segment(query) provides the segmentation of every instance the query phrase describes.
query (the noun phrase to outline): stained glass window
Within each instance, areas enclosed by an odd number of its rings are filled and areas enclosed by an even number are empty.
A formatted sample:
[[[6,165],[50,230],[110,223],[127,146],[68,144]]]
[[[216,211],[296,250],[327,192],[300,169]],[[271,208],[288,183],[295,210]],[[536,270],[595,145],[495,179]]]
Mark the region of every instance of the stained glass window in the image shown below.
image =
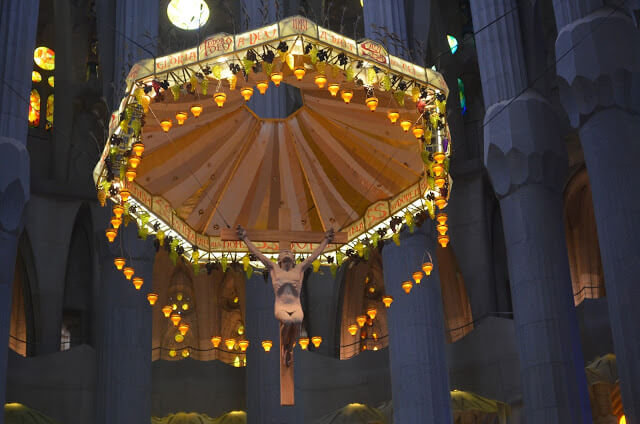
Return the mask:
[[[42,79],[42,78],[41,74],[37,71],[32,71],[32,81],[33,83],[37,83],[41,81]]]
[[[466,102],[466,98],[464,85],[463,81],[459,78],[457,80],[458,84],[459,94],[460,104],[463,116],[465,114],[467,109]]]
[[[46,130],[50,130],[53,126],[54,114],[54,94],[50,94],[47,99],[46,118]]]
[[[28,121],[30,127],[38,127],[40,122],[40,96],[37,90],[33,89],[30,94],[30,99]]]
[[[54,76],[52,76],[48,77],[48,81],[47,79],[49,85],[53,88],[54,86]]]
[[[37,47],[34,52],[34,61],[41,69],[46,70],[55,70],[55,55],[54,51],[46,47]]]
[[[451,53],[454,54],[457,52],[459,46],[458,44],[458,40],[452,35],[447,35],[447,41],[450,48]]]

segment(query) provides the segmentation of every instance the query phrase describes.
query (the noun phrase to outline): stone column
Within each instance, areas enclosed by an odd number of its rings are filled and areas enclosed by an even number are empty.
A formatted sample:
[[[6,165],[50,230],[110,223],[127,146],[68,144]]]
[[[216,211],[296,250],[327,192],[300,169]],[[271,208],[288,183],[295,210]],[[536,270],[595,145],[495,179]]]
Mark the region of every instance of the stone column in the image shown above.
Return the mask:
[[[379,42],[380,36],[375,33],[379,32],[376,27],[380,27],[384,26],[389,32],[395,34],[403,42],[397,45],[387,42],[387,49],[390,54],[402,57],[406,57],[407,37],[407,23],[405,15],[405,2],[402,0],[365,0],[363,3],[363,10],[365,37]]]
[[[578,0],[570,2],[553,1],[559,33],[556,43],[557,71],[560,81],[560,98],[573,126],[578,128],[592,190],[595,215],[605,280],[607,301],[620,380],[623,404],[628,423],[640,423],[640,308],[635,304],[640,297],[640,286],[637,281],[640,270],[640,201],[637,188],[640,177],[640,168],[637,163],[640,153],[638,138],[640,131],[640,71],[638,58],[640,54],[640,33],[630,17],[619,10],[604,8],[601,0]]]
[[[450,391],[446,359],[443,311],[438,268],[435,257],[436,241],[436,231],[432,222],[428,221],[413,233],[403,232],[400,246],[396,246],[393,242],[386,242],[382,250],[385,291],[393,297],[394,301],[388,311],[389,347],[394,423],[449,424],[453,423],[450,401]],[[412,280],[412,275],[428,258],[427,251],[431,252],[434,263],[434,272],[419,285],[415,285],[409,294],[405,293],[401,286],[403,281]]]
[[[127,227],[122,226],[114,243],[108,243],[99,222],[108,223],[108,217],[106,212],[96,220],[97,249],[101,277],[95,301],[97,316],[96,349],[97,357],[96,412],[95,423],[106,424],[136,424],[149,422],[151,413],[151,364],[152,310],[146,297],[152,286],[152,274],[155,255],[152,239],[144,240],[138,239],[136,225],[132,223]],[[127,262],[126,266],[134,266],[136,276],[142,277],[145,281],[140,291],[136,290],[131,281],[125,279],[123,272],[116,269],[112,259],[117,256],[124,256]]]
[[[567,155],[555,115],[548,101],[530,89],[521,94],[528,86],[517,12],[505,13],[516,8],[516,0],[489,0],[471,3],[475,28],[494,22],[475,36],[485,101],[487,110],[484,122],[485,163],[501,206],[514,313],[514,318],[519,347],[523,392],[524,415],[529,423],[588,423],[592,421],[578,329],[573,302],[562,218],[562,189],[567,170]]]
[[[96,0],[97,21],[100,57],[103,76],[103,88],[104,94],[112,108],[117,108],[124,94],[125,84],[124,80],[135,63],[145,58],[153,57],[157,52],[158,27],[160,2],[152,0]]]
[[[280,406],[280,397],[279,324],[274,315],[274,304],[275,298],[272,287],[271,280],[265,281],[261,272],[254,272],[251,278],[247,281],[246,294],[246,311],[245,326],[247,338],[250,344],[247,350],[247,370],[246,374],[247,394],[247,414],[248,424],[297,424],[303,421],[298,398],[295,406]],[[270,352],[265,352],[261,344],[263,340],[270,340],[274,343]],[[294,349],[294,363],[300,353],[300,349]],[[297,371],[294,364],[294,373]]]
[[[23,226],[23,213],[24,207],[30,196],[29,157],[26,147],[28,126],[27,121],[34,47],[39,5],[37,0],[5,0],[0,3],[0,45],[4,47],[0,58],[0,265],[0,340],[4,340],[0,346],[0,405],[4,405],[6,392],[6,374],[12,293],[18,239]],[[0,414],[0,424],[4,423],[4,414]]]

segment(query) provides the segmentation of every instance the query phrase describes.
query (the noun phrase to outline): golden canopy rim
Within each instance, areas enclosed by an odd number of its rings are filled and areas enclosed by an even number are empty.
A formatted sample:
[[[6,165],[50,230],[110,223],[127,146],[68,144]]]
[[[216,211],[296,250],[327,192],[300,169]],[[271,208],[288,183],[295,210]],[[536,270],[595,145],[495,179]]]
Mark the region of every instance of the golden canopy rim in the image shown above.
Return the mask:
[[[181,94],[176,102],[165,89],[163,101],[152,101],[140,139],[146,147],[134,183],[125,183],[131,194],[130,202],[150,216],[146,224],[153,233],[153,225],[178,238],[188,253],[194,245],[203,253],[217,255],[230,252],[246,252],[243,242],[222,241],[219,230],[239,224],[257,230],[278,230],[277,211],[281,205],[293,209],[291,230],[305,231],[344,230],[348,235],[347,246],[333,245],[328,250],[345,249],[382,226],[388,225],[390,218],[425,208],[425,195],[437,190],[424,174],[418,143],[411,132],[404,133],[397,124],[391,125],[386,116],[392,109],[413,122],[417,119],[415,89],[397,90],[398,82],[427,91],[430,101],[425,107],[435,109],[435,94],[448,92],[444,79],[436,72],[388,54],[383,46],[370,40],[355,41],[318,26],[304,17],[295,16],[259,29],[236,35],[218,34],[207,38],[197,47],[163,57],[143,60],[134,65],[127,78],[127,93],[111,120],[109,135],[121,135],[120,119],[128,105],[134,101],[136,88],[162,78],[172,85],[188,83],[191,75],[206,69],[218,70],[218,76],[207,75],[208,91],[205,96],[199,86],[193,94]],[[241,79],[242,72],[231,74],[229,63],[243,66],[248,51],[261,52],[275,49],[284,42],[288,51],[274,56],[271,72],[283,72],[283,83],[298,87],[301,91],[304,106],[285,119],[261,119],[247,107],[239,94],[239,89],[269,78],[264,68],[257,73],[249,71],[246,82]],[[354,96],[349,105],[314,84],[314,76],[321,73],[344,88],[353,90]],[[93,177],[99,190],[107,177],[105,163],[112,147],[108,141]],[[324,66],[314,63],[305,52],[306,45],[329,53]],[[372,114],[364,104],[367,96],[362,86],[369,86],[378,101],[378,108]],[[287,62],[293,57],[294,66],[303,66],[307,73],[301,82],[297,80]],[[294,252],[304,254],[313,250],[315,243],[293,243]],[[225,106],[218,109],[212,97],[215,92],[226,92]],[[279,244],[266,241],[258,246],[267,253],[277,253]],[[202,115],[195,119],[189,112],[189,107],[196,103],[203,107]],[[174,114],[185,110],[189,116],[184,125],[177,125]],[[160,127],[160,120],[173,120],[173,128],[166,135]],[[347,66],[334,65],[335,59],[342,54],[350,61]],[[228,79],[236,74],[237,86],[233,92]],[[440,137],[450,140],[446,125]],[[405,91],[399,101],[397,91]],[[268,90],[278,90],[270,83]]]

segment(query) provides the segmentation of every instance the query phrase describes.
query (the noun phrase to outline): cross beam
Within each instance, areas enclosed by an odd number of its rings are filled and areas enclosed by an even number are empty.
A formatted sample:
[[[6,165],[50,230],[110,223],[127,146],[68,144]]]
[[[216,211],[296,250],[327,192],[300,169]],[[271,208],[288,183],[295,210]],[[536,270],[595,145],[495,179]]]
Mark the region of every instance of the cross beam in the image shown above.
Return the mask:
[[[292,231],[290,230],[247,230],[247,236],[251,241],[270,242],[279,242],[286,241],[290,242],[311,243],[317,243],[324,237],[325,233],[319,232]],[[223,241],[240,241],[235,228],[225,228],[221,230],[221,237]],[[336,232],[333,243],[340,244],[344,244],[348,241],[346,232]],[[280,249],[286,248],[283,244]]]

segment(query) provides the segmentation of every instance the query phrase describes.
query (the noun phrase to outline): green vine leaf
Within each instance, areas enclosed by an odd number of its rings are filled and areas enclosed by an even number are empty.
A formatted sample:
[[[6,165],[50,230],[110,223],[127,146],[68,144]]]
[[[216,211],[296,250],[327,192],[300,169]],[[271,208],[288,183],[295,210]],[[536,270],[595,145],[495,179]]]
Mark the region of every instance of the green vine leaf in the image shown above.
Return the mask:
[[[405,92],[401,90],[398,90],[393,93],[393,96],[396,101],[400,106],[404,106],[405,100]]]

